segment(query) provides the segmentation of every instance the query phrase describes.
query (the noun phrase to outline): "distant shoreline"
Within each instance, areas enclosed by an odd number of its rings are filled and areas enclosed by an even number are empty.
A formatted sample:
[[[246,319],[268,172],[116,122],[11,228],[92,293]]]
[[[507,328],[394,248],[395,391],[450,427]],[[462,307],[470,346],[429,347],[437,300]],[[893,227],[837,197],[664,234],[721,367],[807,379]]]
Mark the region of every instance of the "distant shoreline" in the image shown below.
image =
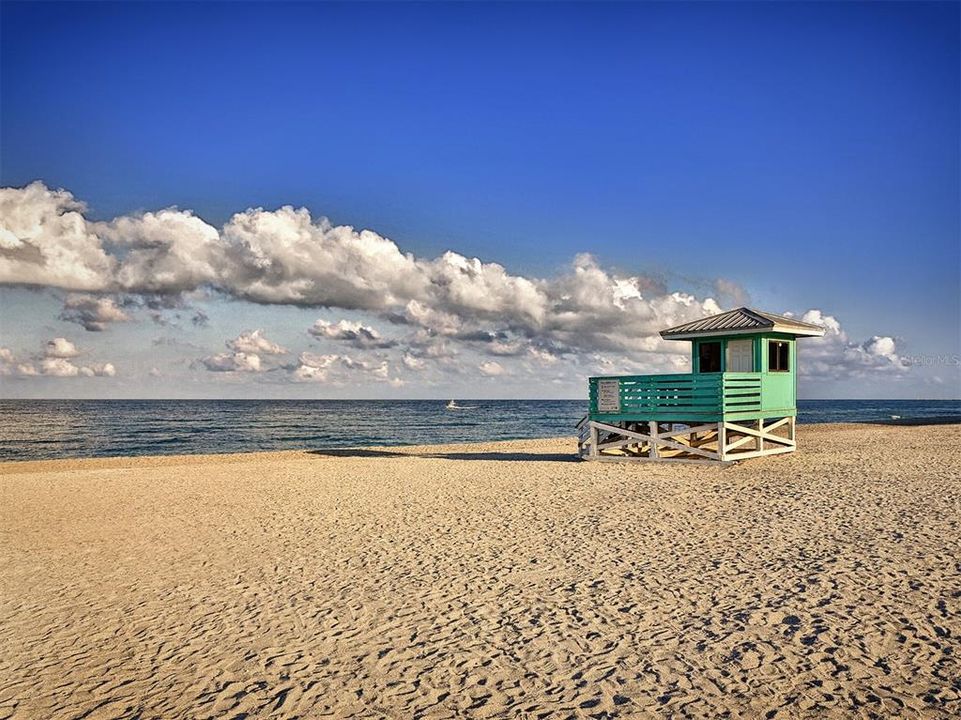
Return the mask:
[[[383,401],[355,400],[166,400],[0,401],[0,462],[65,458],[169,455],[228,454],[338,447],[367,447],[486,442],[570,436],[589,408],[587,400],[483,400],[459,398],[460,411],[447,410],[447,400],[406,400]],[[798,425],[842,423],[937,425],[961,421],[961,401],[861,400],[837,401],[798,401]]]

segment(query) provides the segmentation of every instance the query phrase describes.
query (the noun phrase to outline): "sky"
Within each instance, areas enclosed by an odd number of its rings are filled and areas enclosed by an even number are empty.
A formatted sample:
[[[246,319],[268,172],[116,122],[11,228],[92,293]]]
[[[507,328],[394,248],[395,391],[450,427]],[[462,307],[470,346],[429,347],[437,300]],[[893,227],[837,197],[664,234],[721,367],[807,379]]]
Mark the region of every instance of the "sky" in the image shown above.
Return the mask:
[[[0,397],[584,397],[587,375],[689,372],[687,343],[662,341],[657,330],[743,304],[820,322],[827,335],[800,341],[801,398],[956,398],[961,396],[961,47],[958,3],[785,3],[529,4],[2,3],[0,16]]]

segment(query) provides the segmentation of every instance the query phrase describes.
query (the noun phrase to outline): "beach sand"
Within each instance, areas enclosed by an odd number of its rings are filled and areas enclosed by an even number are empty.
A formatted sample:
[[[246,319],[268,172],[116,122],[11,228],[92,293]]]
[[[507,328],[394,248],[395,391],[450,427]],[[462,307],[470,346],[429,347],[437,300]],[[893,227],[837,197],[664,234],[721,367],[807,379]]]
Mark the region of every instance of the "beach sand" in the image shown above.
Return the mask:
[[[0,718],[610,717],[813,717],[944,717],[961,714],[961,428],[800,425],[798,453],[721,467],[573,462],[574,440],[542,440],[384,450],[8,463],[0,468]]]

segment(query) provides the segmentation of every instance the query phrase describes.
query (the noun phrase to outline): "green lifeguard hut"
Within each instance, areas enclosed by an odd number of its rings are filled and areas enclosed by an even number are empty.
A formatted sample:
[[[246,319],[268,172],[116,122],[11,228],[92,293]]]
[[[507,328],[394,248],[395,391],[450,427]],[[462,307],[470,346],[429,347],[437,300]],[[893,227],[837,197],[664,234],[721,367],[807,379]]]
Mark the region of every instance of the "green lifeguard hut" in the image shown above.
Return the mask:
[[[588,459],[728,462],[766,455],[790,452],[795,449],[797,338],[824,335],[824,328],[791,318],[744,307],[660,331],[663,339],[691,341],[692,373],[685,374],[590,377],[590,412],[579,424],[579,456]]]

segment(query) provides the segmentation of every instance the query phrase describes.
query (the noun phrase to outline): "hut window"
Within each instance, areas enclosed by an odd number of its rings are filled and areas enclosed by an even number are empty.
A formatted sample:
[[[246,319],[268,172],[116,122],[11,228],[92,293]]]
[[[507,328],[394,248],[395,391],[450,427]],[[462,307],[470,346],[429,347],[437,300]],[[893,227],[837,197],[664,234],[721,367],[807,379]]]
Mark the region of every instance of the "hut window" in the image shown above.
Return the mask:
[[[721,342],[706,342],[700,344],[698,353],[699,363],[699,372],[704,373],[721,371]]]
[[[780,341],[770,341],[768,357],[769,363],[769,371],[774,372],[788,372],[790,369],[789,352],[789,343]]]

